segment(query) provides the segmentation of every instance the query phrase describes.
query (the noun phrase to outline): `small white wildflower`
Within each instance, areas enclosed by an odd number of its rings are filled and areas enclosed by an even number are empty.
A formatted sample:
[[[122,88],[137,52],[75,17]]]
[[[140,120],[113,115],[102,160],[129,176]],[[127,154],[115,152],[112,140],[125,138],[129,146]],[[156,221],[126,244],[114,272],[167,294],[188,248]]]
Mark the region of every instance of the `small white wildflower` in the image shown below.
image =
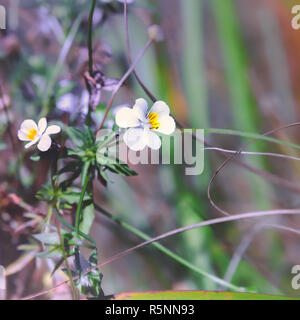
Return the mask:
[[[130,128],[125,132],[123,139],[125,143],[131,150],[136,151],[142,150],[147,146],[152,149],[158,150],[161,145],[161,141],[159,137],[155,132],[158,132],[163,134],[170,135],[175,131],[176,125],[174,119],[169,114],[170,110],[167,104],[162,101],[155,102],[149,112],[147,113],[148,106],[147,101],[141,98],[136,100],[135,104],[132,108],[124,107],[117,111],[115,119],[116,119],[116,124],[121,128]]]
[[[26,149],[37,143],[38,143],[37,148],[41,151],[47,151],[51,147],[52,141],[50,137],[51,133],[52,134],[60,133],[61,129],[58,125],[52,125],[47,128],[47,122],[46,118],[41,118],[37,124],[34,120],[28,119],[23,121],[18,132],[18,138],[22,141],[31,141],[25,145]]]
[[[66,93],[68,94],[65,94],[59,98],[56,105],[58,109],[62,111],[67,113],[71,113],[74,112],[77,106],[78,99],[77,98],[74,94],[70,93]]]

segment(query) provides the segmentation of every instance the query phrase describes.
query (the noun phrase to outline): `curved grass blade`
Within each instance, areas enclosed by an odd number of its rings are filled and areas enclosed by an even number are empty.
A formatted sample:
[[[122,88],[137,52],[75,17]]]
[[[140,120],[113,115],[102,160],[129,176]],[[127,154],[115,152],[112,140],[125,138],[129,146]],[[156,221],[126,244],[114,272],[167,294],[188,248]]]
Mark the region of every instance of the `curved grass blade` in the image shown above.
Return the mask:
[[[300,299],[284,296],[278,296],[261,294],[249,293],[244,293],[208,291],[148,291],[146,292],[126,292],[117,294],[111,299],[118,300],[298,300]]]

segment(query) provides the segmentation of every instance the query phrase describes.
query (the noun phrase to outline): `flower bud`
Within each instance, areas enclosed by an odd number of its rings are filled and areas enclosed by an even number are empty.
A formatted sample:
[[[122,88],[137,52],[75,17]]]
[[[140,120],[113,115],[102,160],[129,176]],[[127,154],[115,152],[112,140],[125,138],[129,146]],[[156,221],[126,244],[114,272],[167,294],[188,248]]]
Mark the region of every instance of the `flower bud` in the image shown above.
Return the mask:
[[[164,40],[164,36],[161,27],[158,25],[152,25],[148,28],[148,32],[149,38],[153,40],[153,41],[160,42]]]

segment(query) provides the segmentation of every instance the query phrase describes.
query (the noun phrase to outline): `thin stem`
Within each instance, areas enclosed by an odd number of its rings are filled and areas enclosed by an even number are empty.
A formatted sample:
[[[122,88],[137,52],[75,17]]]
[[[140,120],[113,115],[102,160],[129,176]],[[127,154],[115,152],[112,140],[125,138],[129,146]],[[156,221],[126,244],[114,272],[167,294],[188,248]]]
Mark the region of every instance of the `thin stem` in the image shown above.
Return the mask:
[[[89,72],[92,77],[93,75],[93,55],[92,40],[92,36],[93,18],[96,2],[96,0],[93,0],[92,3],[89,16],[88,35],[88,43],[89,61]]]
[[[47,226],[50,222],[52,217],[53,211],[53,207],[51,203],[50,206],[49,206],[47,214],[45,219],[45,223],[44,232],[48,232],[49,230],[48,226]]]
[[[127,255],[138,249],[142,248],[154,242],[160,241],[174,235],[201,227],[218,224],[247,219],[251,218],[260,217],[283,215],[300,215],[300,209],[295,209],[291,210],[287,209],[278,210],[260,211],[238,214],[219,218],[206,220],[192,225],[175,229],[146,241],[115,255],[103,262],[86,270],[83,274],[86,274],[97,268],[102,267]],[[68,283],[68,280],[67,280],[60,283],[54,287],[46,290],[42,292],[28,296],[21,300],[27,300],[35,298],[54,290],[60,286]],[[75,280],[79,278],[79,276],[76,276],[72,279]]]
[[[96,0],[93,0],[92,3],[89,16],[88,33],[88,45],[89,65],[89,73],[92,78],[93,76],[93,45],[92,41],[93,25],[93,18],[96,2]],[[86,116],[86,121],[87,125],[90,125],[91,121],[91,105],[89,100],[87,118]],[[86,80],[86,84],[90,95],[91,95],[91,90],[89,85],[87,81]]]
[[[207,188],[207,194],[209,201],[214,208],[219,212],[225,215],[230,215],[230,213],[224,210],[216,204],[216,202],[212,199],[211,194],[211,187],[213,183],[217,176],[221,171],[229,162],[237,157],[243,151],[250,145],[260,139],[260,136],[265,136],[265,137],[273,134],[284,129],[295,127],[300,125],[300,122],[297,122],[279,127],[266,132],[258,137],[256,137],[252,140],[242,145],[237,152],[222,162],[221,164],[214,173],[211,178]]]
[[[132,64],[131,51],[130,46],[129,33],[128,24],[127,5],[127,1],[125,0],[124,3],[124,21],[125,33],[127,50],[127,54],[129,63]],[[137,74],[135,70],[133,70],[133,73],[137,81],[141,87],[148,96],[153,102],[157,101],[156,97],[155,97],[145,85]]]
[[[64,247],[64,243],[63,238],[58,220],[55,217],[55,223],[59,237],[61,249],[62,249],[62,253],[65,264],[67,271],[68,276],[70,280],[70,284],[72,289],[73,295],[75,300],[78,300],[78,297],[71,270],[67,259],[67,255]],[[54,194],[56,193],[57,185],[58,185],[57,170],[57,158],[52,161],[51,166],[50,176],[51,182],[53,188]],[[51,219],[53,213],[53,209],[56,208],[57,203],[57,199],[55,195],[53,199],[53,200],[50,204],[48,212],[46,218],[46,223],[49,223]],[[56,179],[52,178],[56,175]]]
[[[243,288],[234,285],[206,272],[178,255],[159,243],[154,243],[152,243],[153,248],[154,247],[176,261],[181,264],[193,271],[212,280],[213,281],[223,286],[235,291],[242,291]],[[134,234],[143,240],[147,241],[152,238],[146,234],[133,226],[127,223],[116,217],[104,209],[99,206],[95,204],[95,209],[111,220],[115,222],[125,229]]]
[[[113,101],[117,93],[125,81],[134,69],[147,50],[151,45],[153,42],[153,40],[149,38],[146,44],[142,50],[141,50],[133,63],[124,75],[119,82],[117,86],[113,92],[111,97],[108,103],[106,108],[105,113],[102,120],[100,125],[96,133],[96,136],[103,127],[105,121],[110,110],[112,106]]]
[[[64,243],[63,238],[58,220],[55,217],[55,223],[59,237],[60,241],[60,246],[61,244],[63,258],[66,266],[68,276],[70,280],[70,284],[72,289],[73,295],[75,300],[79,300],[79,299],[74,282],[72,275],[72,273],[67,259],[67,255],[64,247]],[[52,207],[53,209],[53,206]]]
[[[205,133],[209,133],[227,135],[231,135],[249,138],[252,139],[257,139],[282,145],[293,148],[298,149],[300,149],[300,146],[296,144],[271,137],[263,134],[259,134],[251,132],[246,132],[235,130],[228,129],[224,129],[208,128],[210,129],[205,129]],[[298,125],[300,124],[297,123],[293,124],[282,127],[275,129],[277,131],[283,129],[290,128],[288,127]]]
[[[240,154],[243,155],[253,155],[266,156],[278,158],[281,158],[289,160],[300,161],[300,158],[292,156],[290,156],[282,154],[266,152],[251,152],[241,151]],[[215,147],[206,147],[202,150],[211,150],[234,154],[235,153],[239,151],[237,150],[232,150]]]
[[[79,234],[79,228],[80,224],[81,212],[83,201],[87,188],[89,181],[89,177],[87,173],[86,176],[84,178],[84,182],[83,187],[81,192],[79,201],[76,212],[75,225],[75,231],[78,236]]]

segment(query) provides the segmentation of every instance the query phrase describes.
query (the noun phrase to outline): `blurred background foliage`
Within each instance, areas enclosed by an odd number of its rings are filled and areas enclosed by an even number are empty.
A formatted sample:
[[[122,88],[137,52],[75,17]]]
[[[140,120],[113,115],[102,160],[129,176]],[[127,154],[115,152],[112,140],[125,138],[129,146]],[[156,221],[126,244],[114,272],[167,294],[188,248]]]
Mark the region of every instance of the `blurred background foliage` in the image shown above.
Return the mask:
[[[157,22],[163,29],[166,40],[151,47],[136,68],[137,73],[154,96],[168,103],[175,118],[187,128],[221,128],[253,133],[262,133],[297,120],[300,112],[299,82],[300,78],[300,32],[291,28],[291,8],[298,1],[276,0],[137,0],[128,5],[129,33],[132,56],[136,56],[147,40],[147,26]],[[30,161],[30,153],[24,154],[22,145],[17,141],[16,132],[22,120],[26,118],[37,119],[41,114],[64,123],[79,123],[86,113],[87,97],[83,75],[88,66],[87,32],[90,1],[79,0],[73,1],[3,0],[8,14],[8,29],[0,32],[0,80],[1,86],[0,121],[0,264],[8,267],[8,298],[18,298],[44,288],[49,288],[65,277],[61,272],[50,278],[53,262],[33,258],[32,252],[38,248],[31,235],[36,232],[39,223],[47,212],[47,207],[36,199],[35,194],[48,179],[49,165]],[[291,288],[291,267],[300,263],[299,235],[264,227],[265,223],[274,223],[299,229],[300,221],[297,216],[285,216],[199,228],[162,241],[163,245],[198,268],[252,292],[296,296],[300,293]],[[151,236],[221,215],[209,203],[206,193],[210,177],[224,158],[223,154],[208,149],[205,154],[205,172],[199,176],[184,176],[184,166],[166,166],[145,165],[131,166],[140,176],[127,178],[111,175],[113,182],[106,187],[95,181],[95,201],[118,218]],[[299,208],[299,187],[300,168],[298,163],[287,160],[244,155],[240,157],[243,162],[287,180],[296,188],[273,184],[263,176],[254,174],[232,161],[217,178],[212,190],[213,199],[223,208],[232,214],[274,208]],[[223,288],[218,283],[194,271],[153,247],[147,247],[103,267],[103,289],[106,295],[124,291],[180,289],[216,290]],[[116,1],[106,3],[98,0],[94,16],[93,51],[95,64],[99,66],[107,78],[121,78],[128,68],[122,4]],[[141,239],[110,219],[98,213],[91,234],[98,243],[100,262],[138,243]],[[208,131],[205,136],[206,141],[221,148],[236,150],[250,138],[212,133]],[[115,99],[114,106],[133,102],[136,97],[147,97],[132,75]],[[299,157],[299,151],[283,145],[257,142],[249,147],[249,151],[281,153]],[[299,143],[299,129],[295,127],[275,134],[274,137],[288,142]],[[95,129],[101,120],[109,94],[104,92],[93,118]],[[68,297],[70,291],[64,287],[52,294],[52,298]]]

